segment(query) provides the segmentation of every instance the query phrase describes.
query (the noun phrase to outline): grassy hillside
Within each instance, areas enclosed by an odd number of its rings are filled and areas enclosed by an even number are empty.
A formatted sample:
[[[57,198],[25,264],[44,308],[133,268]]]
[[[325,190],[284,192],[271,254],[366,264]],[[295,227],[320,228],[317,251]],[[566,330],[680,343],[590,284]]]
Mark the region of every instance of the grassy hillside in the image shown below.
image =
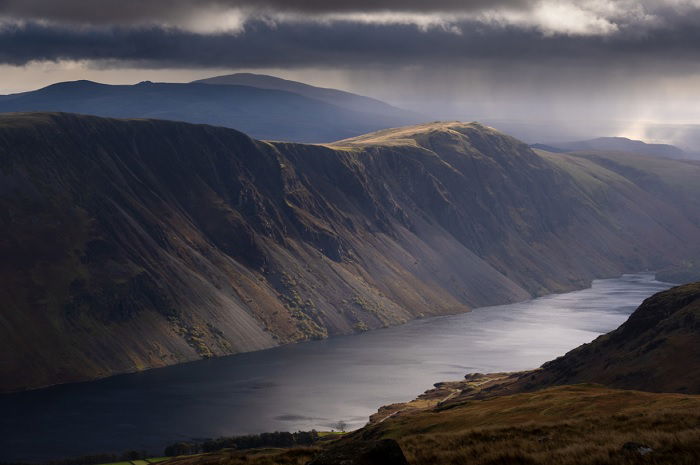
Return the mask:
[[[547,363],[540,369],[520,378],[516,384],[516,389],[530,390],[545,386],[586,382],[594,382],[613,387],[660,392],[700,393],[700,334],[700,282],[677,287],[655,295],[646,300],[621,327],[582,346],[553,361]]]
[[[661,281],[680,284],[700,281],[700,260],[696,259],[687,259],[658,271],[656,274],[656,279]]]
[[[610,389],[593,385],[551,387],[540,391],[472,401],[448,407],[399,415],[355,433],[354,440],[361,441],[371,438],[393,438],[397,440],[411,465],[445,463],[494,464],[558,464],[565,465],[654,463],[659,464],[694,464],[700,457],[700,397],[675,394],[658,394]],[[640,455],[637,447],[624,446],[628,443],[636,443],[653,450],[648,457]]]
[[[231,129],[153,120],[119,120],[64,114],[13,114],[0,116],[0,256],[0,354],[0,389],[11,390],[86,379],[403,323],[415,317],[453,313],[586,286],[592,278],[666,266],[696,253],[700,230],[682,200],[586,159],[571,157],[556,159],[535,153],[523,143],[479,124],[437,123],[385,131],[324,146],[260,142]],[[688,202],[697,201],[689,187]]]
[[[608,176],[607,182],[611,181],[610,174],[629,182],[658,198],[663,198],[672,203],[688,220],[700,226],[700,183],[695,181],[700,178],[700,162],[691,160],[665,160],[649,155],[620,152],[580,152],[568,154],[555,154],[538,150],[539,154],[560,166],[579,179],[588,177],[586,184],[593,186],[606,176]],[[700,258],[695,254],[690,254],[681,260],[659,270],[656,278],[668,282],[680,284],[700,280]]]

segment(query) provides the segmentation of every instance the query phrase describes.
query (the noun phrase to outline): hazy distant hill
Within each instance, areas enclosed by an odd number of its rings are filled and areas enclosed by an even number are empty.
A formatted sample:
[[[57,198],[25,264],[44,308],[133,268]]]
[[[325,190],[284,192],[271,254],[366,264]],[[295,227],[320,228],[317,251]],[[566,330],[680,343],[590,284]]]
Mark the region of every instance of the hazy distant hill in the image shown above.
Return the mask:
[[[283,79],[274,76],[248,73],[237,73],[193,81],[195,83],[222,85],[242,85],[265,89],[283,90],[352,110],[367,113],[389,116],[402,119],[404,123],[399,125],[408,124],[409,120],[416,122],[424,118],[405,110],[397,108],[379,100],[331,88],[322,88],[295,81]]]
[[[65,114],[0,114],[0,300],[2,307],[0,330],[0,389],[9,390],[91,378],[402,323],[416,317],[451,313],[586,286],[592,278],[661,267],[699,253],[700,209],[696,209],[700,165],[654,158],[653,172],[575,155],[534,153],[526,144],[477,123],[436,123],[382,131],[324,146],[259,142],[233,129],[154,120],[120,120]]]
[[[39,111],[60,111],[111,117],[134,118],[153,118],[200,123],[236,128],[260,139],[312,142],[327,142],[376,130],[418,122],[416,116],[377,101],[338,91],[337,104],[283,90],[238,85],[186,84],[144,82],[134,85],[109,85],[88,81],[75,81],[59,83],[34,91],[0,97],[0,112]],[[325,89],[326,93],[333,94],[333,90]]]
[[[667,282],[681,284],[700,281],[700,260],[688,259],[670,266],[656,272],[656,279]]]
[[[642,141],[629,139],[622,137],[602,137],[588,140],[547,144],[531,144],[532,147],[556,153],[568,152],[591,151],[626,152],[657,156],[666,158],[681,159],[690,157],[681,149],[672,145],[664,144],[649,144]]]

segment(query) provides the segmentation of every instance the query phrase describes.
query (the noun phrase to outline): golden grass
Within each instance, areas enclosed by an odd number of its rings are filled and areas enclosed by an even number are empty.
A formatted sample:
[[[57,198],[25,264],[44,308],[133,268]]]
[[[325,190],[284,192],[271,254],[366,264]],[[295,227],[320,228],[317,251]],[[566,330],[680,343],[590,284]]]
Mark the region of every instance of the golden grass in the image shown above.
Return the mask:
[[[161,464],[165,465],[281,465],[304,465],[308,462],[315,456],[319,449],[310,447],[299,447],[288,449],[260,449],[248,451],[222,450],[214,453],[177,457]]]
[[[402,412],[388,419],[344,436],[339,442],[362,441],[366,439],[392,438],[397,440],[411,465],[599,465],[610,464],[693,465],[700,464],[700,396],[676,394],[663,394],[611,389],[596,385],[574,385],[556,387],[535,392],[480,399],[471,399],[428,409]],[[166,465],[304,465],[326,445],[311,448],[269,449],[250,451],[225,451],[197,456],[173,458]],[[622,449],[628,441],[650,446],[654,451],[645,455]]]
[[[591,385],[553,387],[539,392],[468,401],[447,409],[408,413],[403,416],[399,415],[369,429],[370,435],[397,439],[411,465],[455,464],[484,465],[508,464],[575,465],[620,464],[700,464],[700,397],[675,394],[657,394],[608,389]],[[655,450],[644,456],[621,449],[626,442],[643,443]]]
[[[325,145],[334,149],[344,149],[353,147],[382,146],[410,146],[418,148],[425,148],[420,142],[426,135],[437,133],[443,135],[451,133],[462,136],[462,131],[477,127],[481,131],[485,131],[496,133],[498,132],[492,128],[488,128],[477,123],[465,123],[456,121],[440,122],[442,121],[395,128],[390,128],[331,143]]]

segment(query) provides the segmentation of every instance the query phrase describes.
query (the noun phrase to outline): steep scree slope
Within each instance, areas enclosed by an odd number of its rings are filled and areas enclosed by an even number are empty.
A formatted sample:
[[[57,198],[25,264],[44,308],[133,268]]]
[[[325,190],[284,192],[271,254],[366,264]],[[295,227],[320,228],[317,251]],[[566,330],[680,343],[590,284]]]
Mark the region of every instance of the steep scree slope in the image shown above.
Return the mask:
[[[385,131],[324,146],[259,142],[231,129],[152,120],[116,120],[66,114],[29,114],[0,115],[0,335],[0,389],[7,391],[99,377],[202,358],[265,348],[280,344],[398,324],[420,316],[460,312],[476,306],[511,302],[541,294],[584,286],[595,276],[612,276],[627,270],[659,267],[681,259],[700,236],[699,227],[666,198],[660,198],[619,174],[582,159],[580,166],[567,158],[551,160],[516,140],[477,124],[441,123]]]

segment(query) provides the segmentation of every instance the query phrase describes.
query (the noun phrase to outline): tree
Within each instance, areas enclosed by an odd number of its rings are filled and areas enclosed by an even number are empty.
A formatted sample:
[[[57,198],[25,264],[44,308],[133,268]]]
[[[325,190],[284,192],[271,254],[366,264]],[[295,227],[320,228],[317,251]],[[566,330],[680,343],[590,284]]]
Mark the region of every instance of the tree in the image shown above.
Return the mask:
[[[342,420],[339,420],[333,427],[339,431],[344,433],[348,427],[348,424]]]

